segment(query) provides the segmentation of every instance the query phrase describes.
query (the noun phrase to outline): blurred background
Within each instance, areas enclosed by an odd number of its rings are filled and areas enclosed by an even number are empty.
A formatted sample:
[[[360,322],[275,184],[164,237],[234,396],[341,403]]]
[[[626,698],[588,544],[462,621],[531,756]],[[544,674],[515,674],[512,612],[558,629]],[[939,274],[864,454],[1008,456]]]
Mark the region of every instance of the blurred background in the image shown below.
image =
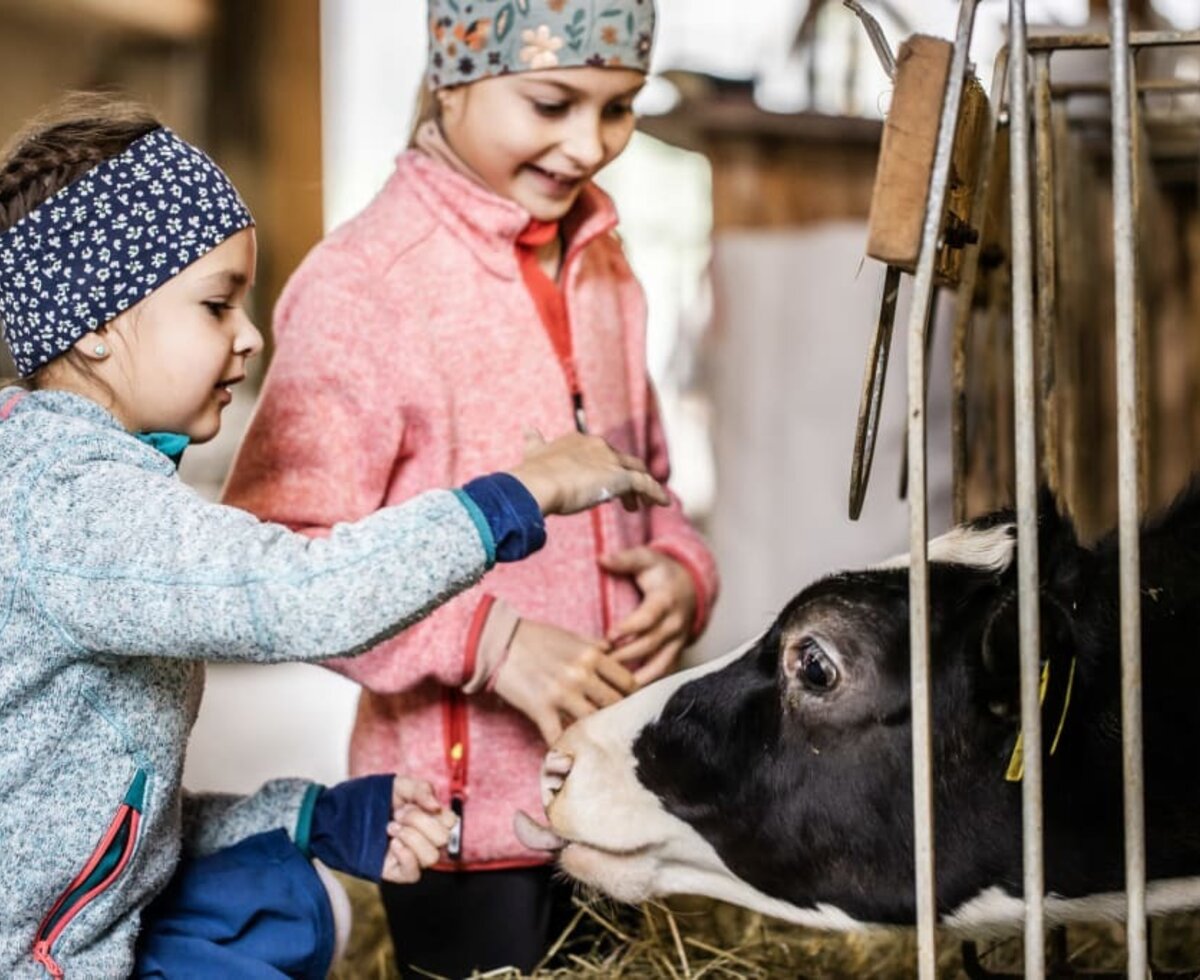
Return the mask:
[[[865,351],[877,314],[884,267],[864,256],[867,215],[890,86],[857,19],[836,0],[658,0],[661,14],[655,77],[640,101],[641,133],[600,181],[617,199],[627,252],[650,297],[650,367],[659,387],[675,464],[673,484],[715,546],[725,587],[713,624],[692,659],[722,653],[764,625],[797,589],[821,573],[882,559],[907,547],[907,510],[898,496],[904,394],[903,368],[892,367],[871,490],[860,522],[846,517],[846,492]],[[151,104],[179,133],[205,147],[231,174],[259,220],[260,266],[253,311],[268,337],[273,304],[289,274],[322,234],[362,208],[381,185],[407,139],[424,63],[425,2],[414,0],[0,0],[0,140],[43,105],[74,88],[117,90]],[[341,777],[357,691],[352,684],[317,667],[213,667],[185,778],[192,789],[245,790],[274,775],[306,775],[330,783]],[[948,330],[936,332],[931,391],[931,526],[936,530],[950,521]],[[214,500],[249,416],[268,347],[253,385],[243,386],[217,442],[189,450],[181,475]],[[958,5],[950,0],[868,1],[894,46],[914,31],[952,37]],[[1101,0],[1030,0],[1028,20],[1044,27],[1105,22]],[[989,0],[980,7],[973,58],[988,87],[1008,5]],[[1135,26],[1200,28],[1197,0],[1132,3]],[[1200,59],[1183,55],[1169,68],[1177,77],[1200,80]],[[891,361],[904,365],[903,331],[899,330]]]

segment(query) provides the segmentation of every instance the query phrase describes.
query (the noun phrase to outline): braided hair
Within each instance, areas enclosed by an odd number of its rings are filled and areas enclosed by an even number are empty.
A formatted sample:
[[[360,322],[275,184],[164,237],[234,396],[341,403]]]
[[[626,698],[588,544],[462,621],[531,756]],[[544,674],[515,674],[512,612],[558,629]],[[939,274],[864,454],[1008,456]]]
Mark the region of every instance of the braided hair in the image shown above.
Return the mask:
[[[51,196],[103,161],[119,154],[140,137],[160,127],[161,123],[146,109],[136,104],[93,93],[74,93],[37,117],[11,139],[0,155],[0,230],[10,227]]]
[[[73,93],[32,120],[0,150],[0,232],[11,227],[56,193],[102,162],[121,153],[138,139],[161,126],[161,122],[145,107],[98,93]],[[68,351],[60,359],[91,375],[89,364],[74,351]],[[40,387],[42,369],[17,384],[33,389]]]

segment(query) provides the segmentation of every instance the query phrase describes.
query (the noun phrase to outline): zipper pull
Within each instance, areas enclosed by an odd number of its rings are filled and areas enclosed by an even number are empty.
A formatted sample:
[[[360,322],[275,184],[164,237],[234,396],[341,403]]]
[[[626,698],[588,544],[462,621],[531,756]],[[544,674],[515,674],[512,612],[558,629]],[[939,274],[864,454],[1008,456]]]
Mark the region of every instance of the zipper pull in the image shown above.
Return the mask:
[[[583,401],[582,393],[576,389],[572,393],[572,400],[575,425],[578,432],[582,434],[587,434],[588,430]]]
[[[34,944],[33,953],[33,959],[47,970],[57,980],[61,980],[64,976],[64,972],[57,962],[50,956],[50,943],[45,940],[41,940]]]
[[[464,800],[458,796],[452,796],[450,803],[451,811],[456,815],[457,821],[450,833],[448,842],[446,846],[447,854],[450,859],[457,861],[461,859],[462,853],[464,806]]]

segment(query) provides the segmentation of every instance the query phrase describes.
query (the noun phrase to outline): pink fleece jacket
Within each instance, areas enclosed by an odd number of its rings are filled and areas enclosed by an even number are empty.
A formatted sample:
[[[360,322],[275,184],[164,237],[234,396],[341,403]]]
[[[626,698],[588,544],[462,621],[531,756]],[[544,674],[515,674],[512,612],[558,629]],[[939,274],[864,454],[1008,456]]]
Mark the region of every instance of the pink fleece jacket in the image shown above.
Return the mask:
[[[420,152],[400,155],[394,173],[369,207],[314,248],[286,287],[274,316],[276,350],[254,418],[231,473],[225,500],[260,516],[317,534],[433,487],[449,487],[520,462],[526,426],[553,438],[575,427],[567,380],[519,272],[515,241],[530,219],[525,210]],[[547,520],[547,547],[527,561],[497,567],[482,582],[401,635],[358,658],[329,665],[364,685],[350,749],[353,774],[400,770],[431,779],[443,800],[455,799],[464,812],[461,867],[490,868],[544,863],[546,855],[525,850],[511,830],[515,810],[539,811],[538,770],[545,748],[534,725],[491,693],[462,691],[474,675],[481,636],[501,619],[500,610],[599,638],[640,600],[632,581],[602,572],[596,557],[646,543],[681,561],[697,584],[700,630],[718,590],[712,555],[675,503],[631,514],[616,504],[604,505],[596,522],[587,514]],[[666,482],[670,468],[653,392],[645,370],[644,298],[615,237],[616,211],[604,192],[589,185],[563,225],[566,242],[562,274],[578,375],[591,431],[646,461],[655,477]]]

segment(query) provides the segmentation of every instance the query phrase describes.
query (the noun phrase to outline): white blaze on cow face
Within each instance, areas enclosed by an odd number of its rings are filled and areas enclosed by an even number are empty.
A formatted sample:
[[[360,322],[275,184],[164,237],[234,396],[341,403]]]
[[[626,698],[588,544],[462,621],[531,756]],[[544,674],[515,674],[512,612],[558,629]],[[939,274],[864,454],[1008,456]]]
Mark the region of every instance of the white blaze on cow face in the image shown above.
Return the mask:
[[[979,528],[968,525],[955,528],[928,543],[928,561],[932,563],[952,564],[983,569],[994,572],[1001,572],[1008,568],[1013,559],[1016,544],[1014,523],[1004,523],[985,528]],[[906,553],[892,558],[874,567],[880,569],[901,569],[909,567],[911,557]]]
[[[733,874],[714,849],[694,828],[666,811],[659,799],[637,780],[633,745],[644,728],[659,718],[665,704],[679,688],[707,674],[724,668],[754,647],[757,639],[718,659],[663,680],[572,726],[553,746],[543,770],[543,795],[550,828],[564,843],[558,862],[569,875],[625,902],[640,902],[652,897],[679,894],[701,895],[747,907],[788,921],[815,928],[850,930],[862,925],[840,910],[824,904],[803,909],[762,893]]]

